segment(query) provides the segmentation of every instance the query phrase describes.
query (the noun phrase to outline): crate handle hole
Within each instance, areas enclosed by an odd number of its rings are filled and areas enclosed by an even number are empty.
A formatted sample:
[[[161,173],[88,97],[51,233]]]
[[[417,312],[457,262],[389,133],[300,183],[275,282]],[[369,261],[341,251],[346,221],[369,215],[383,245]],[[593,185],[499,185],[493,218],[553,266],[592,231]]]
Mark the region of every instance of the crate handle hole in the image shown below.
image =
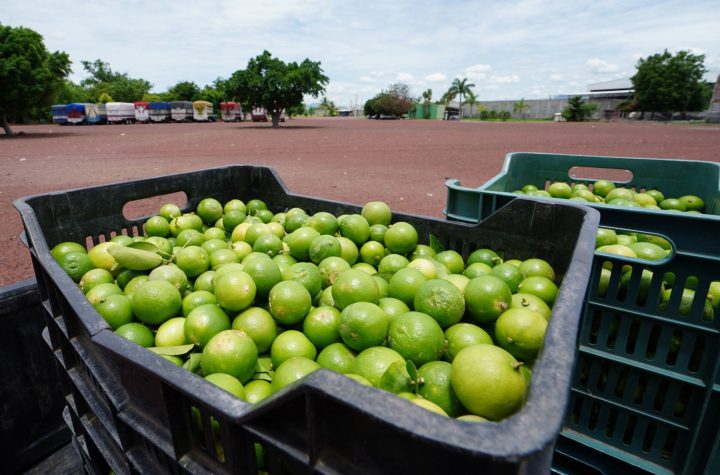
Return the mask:
[[[569,169],[568,174],[573,179],[597,181],[603,179],[609,180],[618,183],[628,183],[632,181],[634,176],[630,170],[624,169],[593,167],[574,166]]]
[[[188,201],[187,195],[184,191],[174,192],[175,193],[164,194],[127,202],[123,207],[123,215],[127,220],[132,221],[159,214],[160,208],[165,204],[176,204],[182,211],[186,208]]]

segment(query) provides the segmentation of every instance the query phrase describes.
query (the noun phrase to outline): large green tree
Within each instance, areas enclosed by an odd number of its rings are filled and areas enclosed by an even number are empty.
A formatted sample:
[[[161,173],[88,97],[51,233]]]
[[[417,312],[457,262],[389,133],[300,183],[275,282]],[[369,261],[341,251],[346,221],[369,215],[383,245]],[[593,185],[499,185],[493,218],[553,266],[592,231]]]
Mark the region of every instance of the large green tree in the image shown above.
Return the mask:
[[[109,94],[115,101],[124,102],[131,102],[140,100],[152,89],[152,84],[146,80],[137,78],[131,78],[125,73],[119,73],[112,71],[109,64],[98,59],[92,62],[88,61],[82,61],[83,68],[90,75],[81,82],[81,86],[86,90],[87,94],[92,102],[96,102],[103,93]]]
[[[201,90],[194,82],[188,81],[181,81],[169,88],[168,93],[169,100],[186,101],[192,101],[197,100]]]
[[[680,51],[673,55],[666,50],[662,53],[649,56],[638,61],[636,74],[631,78],[635,92],[635,98],[641,111],[653,112],[682,112],[703,110],[707,108],[707,95],[706,88],[702,80],[703,75],[706,71],[704,64],[705,56],[693,54],[688,51]]]
[[[382,115],[388,115],[398,117],[408,113],[415,104],[415,99],[411,95],[408,85],[401,83],[394,83],[386,90],[365,102],[364,113],[369,116]]]
[[[272,56],[270,52],[265,51],[248,62],[246,69],[235,71],[228,82],[229,92],[243,103],[249,106],[262,107],[271,115],[273,127],[278,127],[282,110],[302,104],[304,95],[309,95],[316,98],[325,90],[325,86],[329,80],[323,73],[320,63],[306,59],[299,63],[294,62],[286,63],[279,59]]]
[[[11,27],[0,24],[0,125],[7,135],[12,135],[12,130],[8,123],[9,118],[22,119],[31,112],[46,109],[52,102],[57,91],[62,87],[64,78],[71,72],[69,56],[63,52],[48,52],[44,44],[42,36],[33,30],[22,27]]]

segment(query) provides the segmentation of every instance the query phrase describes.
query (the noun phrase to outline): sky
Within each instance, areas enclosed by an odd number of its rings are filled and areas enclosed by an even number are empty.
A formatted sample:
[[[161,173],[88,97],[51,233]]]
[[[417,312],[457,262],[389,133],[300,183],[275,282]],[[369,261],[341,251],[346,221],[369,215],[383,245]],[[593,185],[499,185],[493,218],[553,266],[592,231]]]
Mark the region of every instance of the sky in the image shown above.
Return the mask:
[[[432,88],[434,100],[440,97],[455,78],[468,78],[479,100],[530,99],[588,91],[588,84],[633,76],[638,59],[665,51],[689,50],[706,56],[705,65],[714,79],[720,71],[720,4],[718,0],[644,1],[620,0],[587,1],[523,0],[490,1],[474,0],[371,0],[357,1],[335,0],[112,0],[79,1],[75,0],[2,0],[0,24],[29,27],[44,36],[47,49],[66,51],[73,62],[72,80],[77,82],[85,76],[80,61],[100,59],[110,64],[111,70],[151,81],[154,93],[163,91],[179,81],[192,81],[201,87],[245,67],[249,59],[266,50],[284,61],[318,60],[330,80],[325,94],[339,106],[361,104],[395,82],[408,84],[414,96]]]

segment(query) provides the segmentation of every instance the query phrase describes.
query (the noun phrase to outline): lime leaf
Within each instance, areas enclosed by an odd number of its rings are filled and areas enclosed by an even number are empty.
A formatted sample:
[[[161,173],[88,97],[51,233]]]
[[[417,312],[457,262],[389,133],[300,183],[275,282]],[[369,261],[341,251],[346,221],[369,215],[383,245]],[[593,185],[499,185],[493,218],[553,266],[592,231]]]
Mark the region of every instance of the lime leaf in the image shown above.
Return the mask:
[[[406,370],[412,380],[415,381],[417,378],[417,369],[415,365],[411,360],[407,360],[406,365]]]
[[[409,392],[411,388],[411,379],[405,366],[402,361],[396,361],[387,368],[380,381],[379,388],[396,394],[402,392]]]
[[[160,250],[156,246],[151,243],[142,241],[137,241],[139,242],[134,242],[129,244],[127,247],[135,249],[143,250],[156,253]]]
[[[257,373],[266,373],[272,371],[272,359],[269,357],[259,357],[256,364],[255,371]]]
[[[437,253],[444,252],[445,248],[441,241],[434,235],[430,233],[429,240],[429,246]]]
[[[186,361],[183,365],[183,369],[184,368],[191,372],[196,373],[200,370],[201,353],[191,353]]]
[[[159,355],[176,356],[182,356],[190,352],[194,348],[195,344],[189,344],[185,345],[163,347],[153,347],[147,348],[151,351]]]

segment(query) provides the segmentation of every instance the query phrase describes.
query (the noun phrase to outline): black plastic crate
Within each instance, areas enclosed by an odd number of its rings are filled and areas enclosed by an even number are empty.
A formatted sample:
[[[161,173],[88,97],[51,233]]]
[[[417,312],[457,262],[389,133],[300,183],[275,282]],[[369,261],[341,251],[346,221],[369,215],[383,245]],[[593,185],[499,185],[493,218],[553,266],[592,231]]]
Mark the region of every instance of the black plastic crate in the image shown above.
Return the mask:
[[[145,217],[130,221],[122,213],[127,202],[182,191],[188,196],[187,209],[192,209],[206,196],[220,200],[260,198],[274,211],[298,206],[311,213],[322,210],[336,215],[361,211],[359,206],[290,194],[273,169],[249,166],[234,166],[25,198],[14,202],[22,217],[41,292],[49,300],[53,317],[61,319],[87,373],[114,417],[122,447],[129,459],[147,462],[169,472],[237,473],[256,470],[254,444],[259,441],[264,447],[270,473],[434,473],[443,472],[536,473],[549,471],[554,442],[561,427],[567,399],[580,311],[589,273],[598,218],[597,212],[577,205],[520,199],[476,226],[408,215],[394,215],[394,221],[407,221],[416,227],[422,243],[434,235],[448,248],[466,255],[480,247],[489,247],[521,259],[540,256],[549,261],[563,280],[546,336],[545,347],[535,366],[527,403],[517,414],[499,423],[470,424],[438,416],[384,392],[357,384],[345,377],[322,369],[254,407],[113,333],[48,252],[53,245],[66,240],[98,243],[120,233],[134,235],[141,231]],[[205,431],[198,431],[191,418],[191,407],[198,407]],[[211,416],[220,422],[217,441],[210,427]],[[221,457],[215,449],[220,446],[225,456]]]
[[[42,342],[41,333],[45,323],[45,311],[42,305],[35,280],[30,279],[0,288],[0,373],[2,380],[0,387],[0,438],[3,442],[0,446],[0,459],[5,460],[4,473],[19,473],[29,469],[70,441],[70,435],[62,420],[63,397],[55,392],[62,376],[54,364],[52,354]]]

